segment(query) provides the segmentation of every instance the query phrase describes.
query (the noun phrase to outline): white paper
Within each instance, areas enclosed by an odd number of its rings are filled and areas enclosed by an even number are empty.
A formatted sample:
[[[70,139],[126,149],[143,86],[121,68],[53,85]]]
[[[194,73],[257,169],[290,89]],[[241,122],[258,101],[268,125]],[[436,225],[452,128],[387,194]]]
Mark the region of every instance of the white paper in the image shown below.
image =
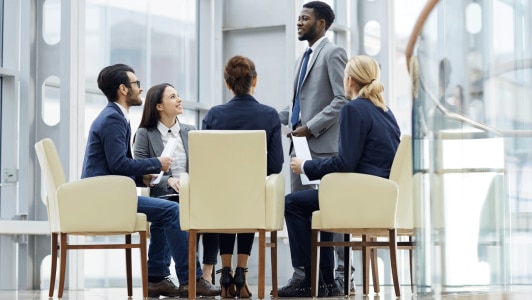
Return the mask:
[[[175,138],[169,138],[169,139],[166,144],[164,149],[160,156],[163,157],[172,157],[172,155],[174,151],[177,144],[177,139]],[[158,184],[165,172],[161,171],[157,177],[151,180],[151,184]]]
[[[281,125],[281,132],[282,136],[286,136],[292,132],[292,130],[286,125]]]
[[[308,145],[307,138],[305,137],[300,137],[292,136],[292,140],[296,156],[305,160],[310,160],[312,159]],[[306,175],[302,174],[300,174],[302,183],[303,185],[318,184],[320,183],[320,180],[316,180],[310,181]]]

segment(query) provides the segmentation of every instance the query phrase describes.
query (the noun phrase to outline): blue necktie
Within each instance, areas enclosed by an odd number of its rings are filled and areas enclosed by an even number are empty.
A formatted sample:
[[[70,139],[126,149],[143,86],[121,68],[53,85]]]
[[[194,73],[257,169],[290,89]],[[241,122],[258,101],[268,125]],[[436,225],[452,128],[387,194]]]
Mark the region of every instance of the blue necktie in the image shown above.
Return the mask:
[[[302,64],[299,77],[298,86],[294,103],[293,108],[291,120],[292,128],[295,128],[296,124],[298,123],[300,111],[300,91],[306,72],[309,59],[312,50],[310,47],[305,53]]]

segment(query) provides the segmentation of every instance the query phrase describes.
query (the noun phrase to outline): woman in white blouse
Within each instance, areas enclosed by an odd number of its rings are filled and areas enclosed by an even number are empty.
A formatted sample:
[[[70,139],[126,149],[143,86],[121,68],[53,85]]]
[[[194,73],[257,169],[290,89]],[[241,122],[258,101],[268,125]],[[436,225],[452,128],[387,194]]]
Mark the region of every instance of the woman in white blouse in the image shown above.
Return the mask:
[[[169,138],[177,138],[177,145],[172,155],[173,162],[169,171],[163,175],[159,183],[150,188],[150,196],[165,198],[175,201],[179,200],[179,175],[188,171],[188,131],[197,129],[193,126],[181,123],[178,116],[183,113],[182,100],[173,86],[167,82],[153,86],[149,89],[146,96],[142,118],[134,139],[134,157],[140,159],[160,156]],[[203,278],[212,283],[213,266],[216,265],[219,246],[217,234],[203,234]],[[170,255],[165,258],[170,265]]]

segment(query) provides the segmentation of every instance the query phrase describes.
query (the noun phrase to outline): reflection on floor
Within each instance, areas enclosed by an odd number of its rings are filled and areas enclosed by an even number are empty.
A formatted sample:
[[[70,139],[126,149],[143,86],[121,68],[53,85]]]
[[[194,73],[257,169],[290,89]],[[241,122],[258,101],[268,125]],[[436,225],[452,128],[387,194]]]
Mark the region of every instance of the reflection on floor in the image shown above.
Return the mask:
[[[449,293],[445,295],[432,296],[430,295],[412,295],[410,288],[405,286],[401,288],[401,299],[414,299],[418,300],[433,299],[447,299],[460,300],[464,299],[485,300],[511,300],[532,299],[532,286],[521,286],[513,288],[511,292],[463,292]],[[125,288],[112,288],[110,289],[89,289],[81,291],[76,291],[66,290],[62,299],[69,300],[127,300],[127,292]],[[44,300],[48,299],[48,291],[8,291],[2,290],[0,293],[0,300]],[[381,288],[381,292],[379,296],[372,293],[366,296],[358,293],[354,296],[349,297],[349,300],[380,300],[397,299],[394,294],[393,287],[387,286]],[[135,288],[133,292],[133,296],[132,300],[138,300],[142,299],[142,292],[140,288]],[[256,295],[257,287],[251,287],[251,291]],[[346,299],[341,296],[336,298],[326,298],[333,300]],[[163,299],[179,299],[177,298],[160,298]],[[288,298],[278,298],[281,299],[290,299]],[[265,298],[269,299],[270,295]],[[269,286],[266,290],[270,290]],[[220,300],[220,297],[215,298]]]

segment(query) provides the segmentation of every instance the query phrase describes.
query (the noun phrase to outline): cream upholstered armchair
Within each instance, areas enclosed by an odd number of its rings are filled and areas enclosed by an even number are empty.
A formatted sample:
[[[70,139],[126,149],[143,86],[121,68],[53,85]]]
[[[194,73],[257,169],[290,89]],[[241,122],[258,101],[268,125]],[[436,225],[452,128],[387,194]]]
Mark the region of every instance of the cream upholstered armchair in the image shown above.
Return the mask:
[[[195,273],[196,237],[198,232],[227,233],[259,233],[258,284],[258,298],[263,300],[265,287],[265,248],[270,245],[271,249],[272,282],[274,297],[277,292],[277,231],[282,230],[284,219],[284,177],[280,174],[273,174],[267,177],[267,169],[266,136],[264,131],[240,131],[207,130],[203,131],[190,131],[189,136],[189,173],[180,175],[180,220],[182,229],[189,231],[189,299],[196,298]],[[265,232],[270,232],[270,244],[266,243]]]
[[[58,253],[60,258],[59,271],[58,299],[62,299],[65,279],[67,250],[92,249],[125,249],[128,297],[132,297],[132,281],[131,248],[140,248],[142,285],[144,298],[148,297],[146,236],[147,224],[146,214],[137,213],[137,192],[134,181],[130,177],[120,176],[103,176],[83,179],[70,182],[66,182],[64,171],[55,146],[52,140],[47,138],[36,143],[35,147],[47,191],[47,205],[51,236],[51,249],[52,261],[50,280],[49,297],[53,298],[57,266]],[[73,236],[94,236],[125,235],[125,244],[71,244],[68,237]],[[135,232],[140,235],[138,243],[132,243],[132,236]]]
[[[374,292],[379,293],[379,287],[376,263],[376,248],[389,248],[392,274],[396,296],[400,296],[396,259],[397,249],[409,249],[410,263],[411,285],[413,290],[412,261],[412,250],[414,243],[412,237],[414,233],[414,215],[412,185],[413,178],[412,169],[412,144],[410,135],[403,135],[393,161],[389,179],[364,174],[350,173],[332,173],[323,177],[319,189],[319,200],[320,210],[313,213],[312,222],[312,295],[315,296],[317,287],[316,276],[318,261],[318,248],[322,246],[343,246],[362,250],[363,266],[363,293],[368,295],[369,285],[369,272],[370,258],[373,263]],[[342,242],[322,242],[318,241],[319,231],[335,232],[357,237],[362,237],[362,241],[353,241],[349,238]],[[344,283],[347,296],[350,274],[345,274]],[[401,242],[397,240],[397,236],[408,236],[408,241]],[[345,270],[350,270],[350,260],[346,260]],[[376,237],[388,237],[387,241],[377,241]]]

